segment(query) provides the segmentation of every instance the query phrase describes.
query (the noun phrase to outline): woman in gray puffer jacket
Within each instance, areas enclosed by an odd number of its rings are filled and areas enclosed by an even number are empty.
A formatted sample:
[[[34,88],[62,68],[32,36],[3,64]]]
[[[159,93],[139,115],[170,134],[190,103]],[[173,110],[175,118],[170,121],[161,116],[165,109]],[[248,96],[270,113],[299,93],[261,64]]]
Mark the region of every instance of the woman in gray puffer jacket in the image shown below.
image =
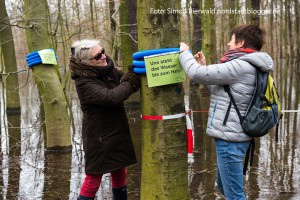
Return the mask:
[[[240,111],[242,116],[244,116],[254,93],[255,87],[256,70],[254,66],[258,67],[263,71],[273,71],[273,62],[271,57],[266,53],[260,52],[263,42],[264,31],[258,27],[253,25],[241,25],[236,27],[232,31],[232,39],[228,44],[229,50],[221,59],[219,64],[205,66],[205,58],[202,52],[198,52],[194,57],[188,50],[188,46],[182,42],[180,45],[181,52],[179,58],[182,65],[188,77],[194,81],[206,85],[211,95],[210,100],[209,116],[207,127],[207,134],[215,139],[217,159],[217,183],[220,190],[226,198],[231,200],[238,199],[245,199],[243,184],[243,160],[252,138],[246,135],[242,129],[238,115],[235,109],[230,109],[227,120],[224,119],[230,103],[230,98],[224,89],[224,85],[228,85]]]

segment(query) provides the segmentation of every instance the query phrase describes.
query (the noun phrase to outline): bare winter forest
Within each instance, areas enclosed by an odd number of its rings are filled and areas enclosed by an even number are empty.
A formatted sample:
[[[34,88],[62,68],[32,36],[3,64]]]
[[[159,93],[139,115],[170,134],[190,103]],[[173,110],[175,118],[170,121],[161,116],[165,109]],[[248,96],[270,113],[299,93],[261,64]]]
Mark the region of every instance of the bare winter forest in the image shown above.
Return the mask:
[[[132,60],[132,54],[138,51],[168,47],[177,47],[180,41],[187,43],[194,54],[200,50],[204,52],[208,64],[217,63],[227,50],[227,45],[231,37],[231,29],[239,24],[257,24],[266,31],[265,43],[262,51],[266,52],[274,59],[274,76],[281,98],[284,114],[280,126],[279,142],[275,142],[274,133],[260,139],[257,143],[256,161],[245,178],[245,186],[248,199],[300,199],[300,134],[300,25],[300,0],[227,0],[223,1],[207,0],[172,0],[168,1],[156,0],[151,1],[135,0],[0,0],[0,118],[1,132],[0,199],[76,199],[84,176],[84,162],[81,137],[81,121],[82,115],[78,99],[68,66],[71,45],[77,40],[88,39],[96,39],[100,41],[106,52],[114,61],[116,66],[126,71]],[[156,154],[155,149],[150,152],[145,150],[151,132],[172,134],[174,125],[170,122],[155,123],[141,121],[140,114],[150,110],[158,114],[171,112],[170,104],[180,104],[184,109],[184,97],[173,93],[177,87],[183,88],[189,100],[190,110],[206,110],[208,106],[208,96],[201,85],[196,84],[189,80],[183,83],[151,89],[146,86],[146,78],[143,74],[141,92],[128,99],[125,104],[129,116],[132,135],[138,158],[138,164],[128,169],[129,199],[207,199],[222,199],[221,195],[214,189],[215,167],[215,154],[212,140],[205,136],[207,113],[194,113],[192,117],[194,128],[194,153],[192,159],[187,162],[185,143],[185,137],[170,136],[171,141],[179,140],[178,145],[167,143],[155,143],[159,148],[168,149],[168,156],[162,156],[161,161],[167,165],[156,164],[160,168],[168,167],[169,176],[160,175],[155,168],[145,169],[145,155]],[[26,62],[26,57],[30,52],[51,48],[56,52],[58,65],[39,65],[29,68]],[[96,199],[111,199],[109,176],[105,176]],[[161,191],[161,182],[147,183],[146,178],[156,180],[165,179],[166,191]],[[184,169],[181,175],[187,178],[186,182],[175,176],[180,169]],[[186,124],[180,121],[177,125],[182,132],[185,132]],[[186,155],[172,160],[172,153]],[[174,192],[174,188],[178,188],[178,193]],[[176,197],[170,196],[173,192]]]

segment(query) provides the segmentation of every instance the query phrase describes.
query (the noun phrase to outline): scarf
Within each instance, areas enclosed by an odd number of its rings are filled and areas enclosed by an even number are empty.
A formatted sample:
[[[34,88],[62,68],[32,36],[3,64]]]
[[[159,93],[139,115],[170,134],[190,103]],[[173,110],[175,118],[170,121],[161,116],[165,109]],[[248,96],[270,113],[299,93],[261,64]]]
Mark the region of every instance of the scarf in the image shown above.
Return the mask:
[[[69,59],[69,63],[68,65],[71,71],[75,74],[79,76],[89,77],[93,77],[106,76],[110,74],[113,70],[114,68],[114,64],[111,58],[107,56],[106,57],[107,65],[105,66],[96,66],[90,65],[86,63],[81,62],[77,60],[71,56]]]
[[[224,63],[237,58],[247,54],[250,53],[256,52],[256,50],[248,48],[235,48],[237,49],[228,50],[220,60],[220,63]]]

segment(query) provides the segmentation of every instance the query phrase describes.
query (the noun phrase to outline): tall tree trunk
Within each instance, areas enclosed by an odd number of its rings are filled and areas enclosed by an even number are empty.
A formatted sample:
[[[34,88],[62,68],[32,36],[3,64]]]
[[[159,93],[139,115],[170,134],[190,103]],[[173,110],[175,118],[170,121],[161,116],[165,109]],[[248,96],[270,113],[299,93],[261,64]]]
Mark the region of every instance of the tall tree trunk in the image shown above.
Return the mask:
[[[245,3],[245,8],[247,9],[251,9],[251,0],[246,0]],[[251,15],[247,14],[246,17],[246,24],[251,24]]]
[[[274,15],[272,14],[270,14],[269,22],[270,28],[269,30],[273,30],[275,31],[270,31],[269,34],[269,39],[270,37],[268,44],[269,49],[268,47],[268,49],[270,52],[271,57],[274,58],[274,48],[272,48],[274,43],[274,39],[273,35],[275,35],[272,33],[277,31],[275,30],[274,29]],[[274,0],[271,0],[270,6],[270,10],[272,10],[273,12],[274,8]]]
[[[238,15],[230,14],[229,15],[229,31],[231,31],[237,24]],[[235,10],[237,7],[237,5],[239,1],[237,0],[228,0],[228,9]],[[230,36],[231,38],[231,35]]]
[[[112,5],[114,5],[114,9],[110,11],[114,11],[114,13],[111,13],[110,19],[111,19],[113,26],[111,26],[115,29],[112,29],[112,49],[111,56],[118,66],[120,65],[119,58],[119,49],[121,45],[120,34],[120,24],[119,13],[119,9],[120,5],[119,2],[116,2]]]
[[[217,55],[216,42],[217,44],[216,37],[216,15],[210,15],[211,21],[210,19],[211,23],[211,28],[210,33],[211,31],[210,44],[210,57],[211,63],[216,63],[217,61]],[[215,6],[214,1],[211,1],[210,8],[215,8]]]
[[[46,136],[46,147],[48,150],[65,149],[69,150],[71,146],[70,127],[66,100],[61,83],[53,65],[46,65],[40,64],[33,67],[32,70],[42,101],[45,114]],[[26,35],[29,52],[49,48],[48,37],[46,28],[47,26],[46,20],[47,18],[46,13],[47,1],[31,0],[25,0],[24,3],[26,12],[25,16],[26,24],[31,29],[26,29]]]
[[[252,12],[250,16],[251,16],[251,24],[258,25],[259,27],[260,23],[260,15],[256,14]],[[254,10],[260,10],[260,4],[261,0],[251,0],[251,8]]]
[[[122,0],[120,6],[120,17],[119,36],[117,36],[121,38],[121,49],[120,49],[122,61],[123,71],[127,72],[127,66],[131,64],[132,62],[132,55],[133,53],[138,51],[138,47],[137,28],[137,1],[135,0]],[[134,93],[127,101],[127,103],[139,103],[140,99],[140,94],[138,93]],[[140,138],[134,138],[134,141],[140,141]]]
[[[295,69],[296,75],[295,73],[296,78],[295,83],[295,94],[296,94],[294,107],[296,108],[299,104],[300,102],[300,34],[298,34],[300,30],[300,14],[299,9],[296,9],[295,12],[295,23],[296,43],[295,43],[296,45],[295,50],[296,48],[295,54],[296,52],[295,59]],[[295,8],[299,8],[299,2],[298,0],[294,0],[295,2]],[[297,122],[297,114],[295,114],[294,117],[294,122]]]
[[[2,52],[4,63],[4,68],[6,73],[12,73],[5,77],[6,109],[7,120],[8,124],[9,144],[9,170],[10,174],[9,179],[9,187],[7,195],[7,199],[13,199],[19,190],[20,161],[21,149],[21,128],[20,130],[21,122],[21,110],[20,103],[19,90],[18,73],[15,72],[18,71],[15,52],[14,43],[10,21],[8,17],[6,9],[5,0],[0,0],[0,40]]]
[[[121,44],[122,62],[123,66],[127,66],[131,64],[132,62],[132,54],[138,50],[137,37],[137,18],[136,20],[137,14],[137,4],[136,0],[123,0],[125,1],[121,1],[120,10],[120,20],[121,40]],[[124,72],[128,69],[124,68]]]
[[[202,32],[201,28],[202,24],[201,19],[201,14],[197,13],[192,15],[193,23],[193,28],[192,41],[191,45],[192,51],[196,53],[197,52],[201,50],[202,38]],[[192,9],[196,10],[200,10],[202,7],[202,1],[200,0],[192,0]]]
[[[79,0],[75,0],[75,7],[74,5],[73,9],[75,12],[77,20],[78,26],[75,26],[78,28],[77,33],[77,39],[80,40],[81,40],[81,33],[82,31],[81,22],[82,24],[80,14],[80,9],[79,5],[80,5],[78,1]]]
[[[285,7],[285,11],[284,15],[285,19],[284,30],[284,51],[285,54],[284,59],[285,57],[284,66],[284,85],[283,94],[283,98],[285,98],[284,105],[284,109],[287,109],[289,104],[287,96],[288,95],[287,91],[288,91],[288,70],[290,66],[289,65],[290,56],[288,47],[290,40],[290,38],[288,38],[288,11],[289,5],[288,0],[286,0],[284,5]],[[289,115],[287,115],[288,120],[289,119]]]
[[[227,20],[225,15],[222,15],[220,21],[221,19],[220,24],[221,22],[219,30],[220,32],[220,36],[221,40],[219,42],[219,50],[220,48],[219,55],[220,53],[219,57],[221,57],[221,55],[224,55],[225,51],[226,48],[227,50],[227,44],[226,46],[227,42],[226,44],[227,40],[227,36],[226,33],[228,28],[226,24]],[[226,3],[226,2],[222,2],[221,5],[222,10],[224,7],[224,3]]]
[[[279,80],[280,82],[279,69],[279,64],[280,56],[279,51],[280,53],[279,46],[280,48],[279,38],[279,34],[280,28],[277,26],[275,26],[275,38],[276,42],[275,44],[277,48],[275,48],[275,56],[273,56],[273,58],[276,63],[276,67],[275,72],[276,76],[275,79],[277,83],[278,86]],[[275,21],[272,23],[278,24],[279,22],[278,14],[276,14],[275,17]],[[275,0],[275,8],[277,11],[278,7],[278,4],[277,0]],[[277,87],[279,94],[280,92],[280,88],[277,86],[278,88]],[[272,46],[274,45],[270,44],[268,45]]]
[[[294,74],[296,73],[291,73],[295,71],[294,64],[295,55],[294,54],[294,38],[292,33],[293,33],[292,21],[291,14],[291,8],[290,3],[291,5],[291,0],[287,0],[288,4],[288,7],[286,8],[287,14],[287,20],[289,21],[285,22],[288,24],[288,36],[290,43],[288,46],[289,46],[290,58],[289,64],[288,83],[288,95],[287,99],[288,105],[287,109],[291,109],[293,104],[292,99],[292,91],[294,87],[294,83],[293,85],[294,79]],[[296,107],[295,109],[297,109]]]
[[[7,13],[5,4],[5,0],[0,0],[0,39],[3,56],[4,60],[5,70],[6,73],[14,72],[18,71],[16,59],[15,52],[13,37],[9,19]],[[13,73],[9,75],[8,75],[5,80],[6,84],[6,89],[7,109],[6,107],[7,114],[12,113],[20,113],[20,103],[19,90],[18,77],[18,73]],[[18,123],[17,127],[21,125],[19,124]]]
[[[211,15],[207,13],[203,13],[202,16],[202,50],[206,58],[206,60],[207,64],[211,64],[211,26],[212,22],[211,17]],[[211,1],[209,0],[204,0],[204,10],[208,10],[213,7],[211,7]]]
[[[118,21],[116,19],[116,12],[118,12],[118,9],[115,8],[116,2],[115,4],[115,0],[109,0],[109,15],[111,31],[110,34],[110,38],[112,51],[111,55],[112,55],[113,60],[117,61],[118,59],[118,54],[117,41],[115,41],[118,33],[117,34]]]
[[[283,80],[284,82],[283,75],[283,63],[284,55],[283,57],[284,39],[284,22],[283,20],[284,16],[283,7],[283,3],[280,3],[280,38],[280,42],[279,49],[280,47],[279,54],[280,54],[279,57],[280,58],[279,63],[279,75],[280,77],[279,82],[280,80],[279,88],[280,96],[284,97],[283,96],[283,87],[284,89]]]
[[[160,121],[142,121],[142,161],[141,184],[141,199],[159,199],[163,200],[172,199],[190,199],[188,184],[187,149],[186,148],[186,132],[185,119],[176,119]],[[138,20],[138,45],[139,50],[151,49],[163,47],[172,47],[177,46],[180,39],[180,16],[176,14],[161,15],[151,14],[149,8],[158,9],[169,8],[180,9],[180,2],[175,0],[165,1],[156,0],[150,1],[138,0],[137,6],[138,10],[137,20]],[[145,76],[142,76],[141,99],[142,97],[142,113],[145,115],[167,115],[180,113],[184,112],[184,96],[182,83],[150,88],[147,87],[147,81]]]
[[[93,5],[95,3],[94,0],[90,0],[90,7],[91,21],[91,25],[93,37],[96,38],[95,26],[94,19],[94,15],[93,10],[94,12]]]

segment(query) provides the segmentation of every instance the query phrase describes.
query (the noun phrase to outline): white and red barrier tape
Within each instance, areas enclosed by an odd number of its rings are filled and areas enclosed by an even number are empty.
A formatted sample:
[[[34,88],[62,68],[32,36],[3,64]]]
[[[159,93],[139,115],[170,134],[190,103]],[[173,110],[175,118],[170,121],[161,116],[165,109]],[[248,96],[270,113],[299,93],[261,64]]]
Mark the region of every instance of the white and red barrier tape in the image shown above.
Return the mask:
[[[189,154],[192,154],[193,152],[193,138],[192,123],[188,115],[190,113],[189,109],[187,112],[178,114],[170,115],[160,115],[156,116],[148,115],[143,115],[142,113],[141,118],[144,120],[159,120],[157,121],[163,120],[176,119],[184,117],[188,118],[187,119],[187,150]]]
[[[189,114],[189,110],[188,112],[178,114],[170,115],[164,115],[166,116],[158,115],[158,116],[144,115],[142,113],[141,118],[144,120],[164,120],[175,119],[184,117]]]

